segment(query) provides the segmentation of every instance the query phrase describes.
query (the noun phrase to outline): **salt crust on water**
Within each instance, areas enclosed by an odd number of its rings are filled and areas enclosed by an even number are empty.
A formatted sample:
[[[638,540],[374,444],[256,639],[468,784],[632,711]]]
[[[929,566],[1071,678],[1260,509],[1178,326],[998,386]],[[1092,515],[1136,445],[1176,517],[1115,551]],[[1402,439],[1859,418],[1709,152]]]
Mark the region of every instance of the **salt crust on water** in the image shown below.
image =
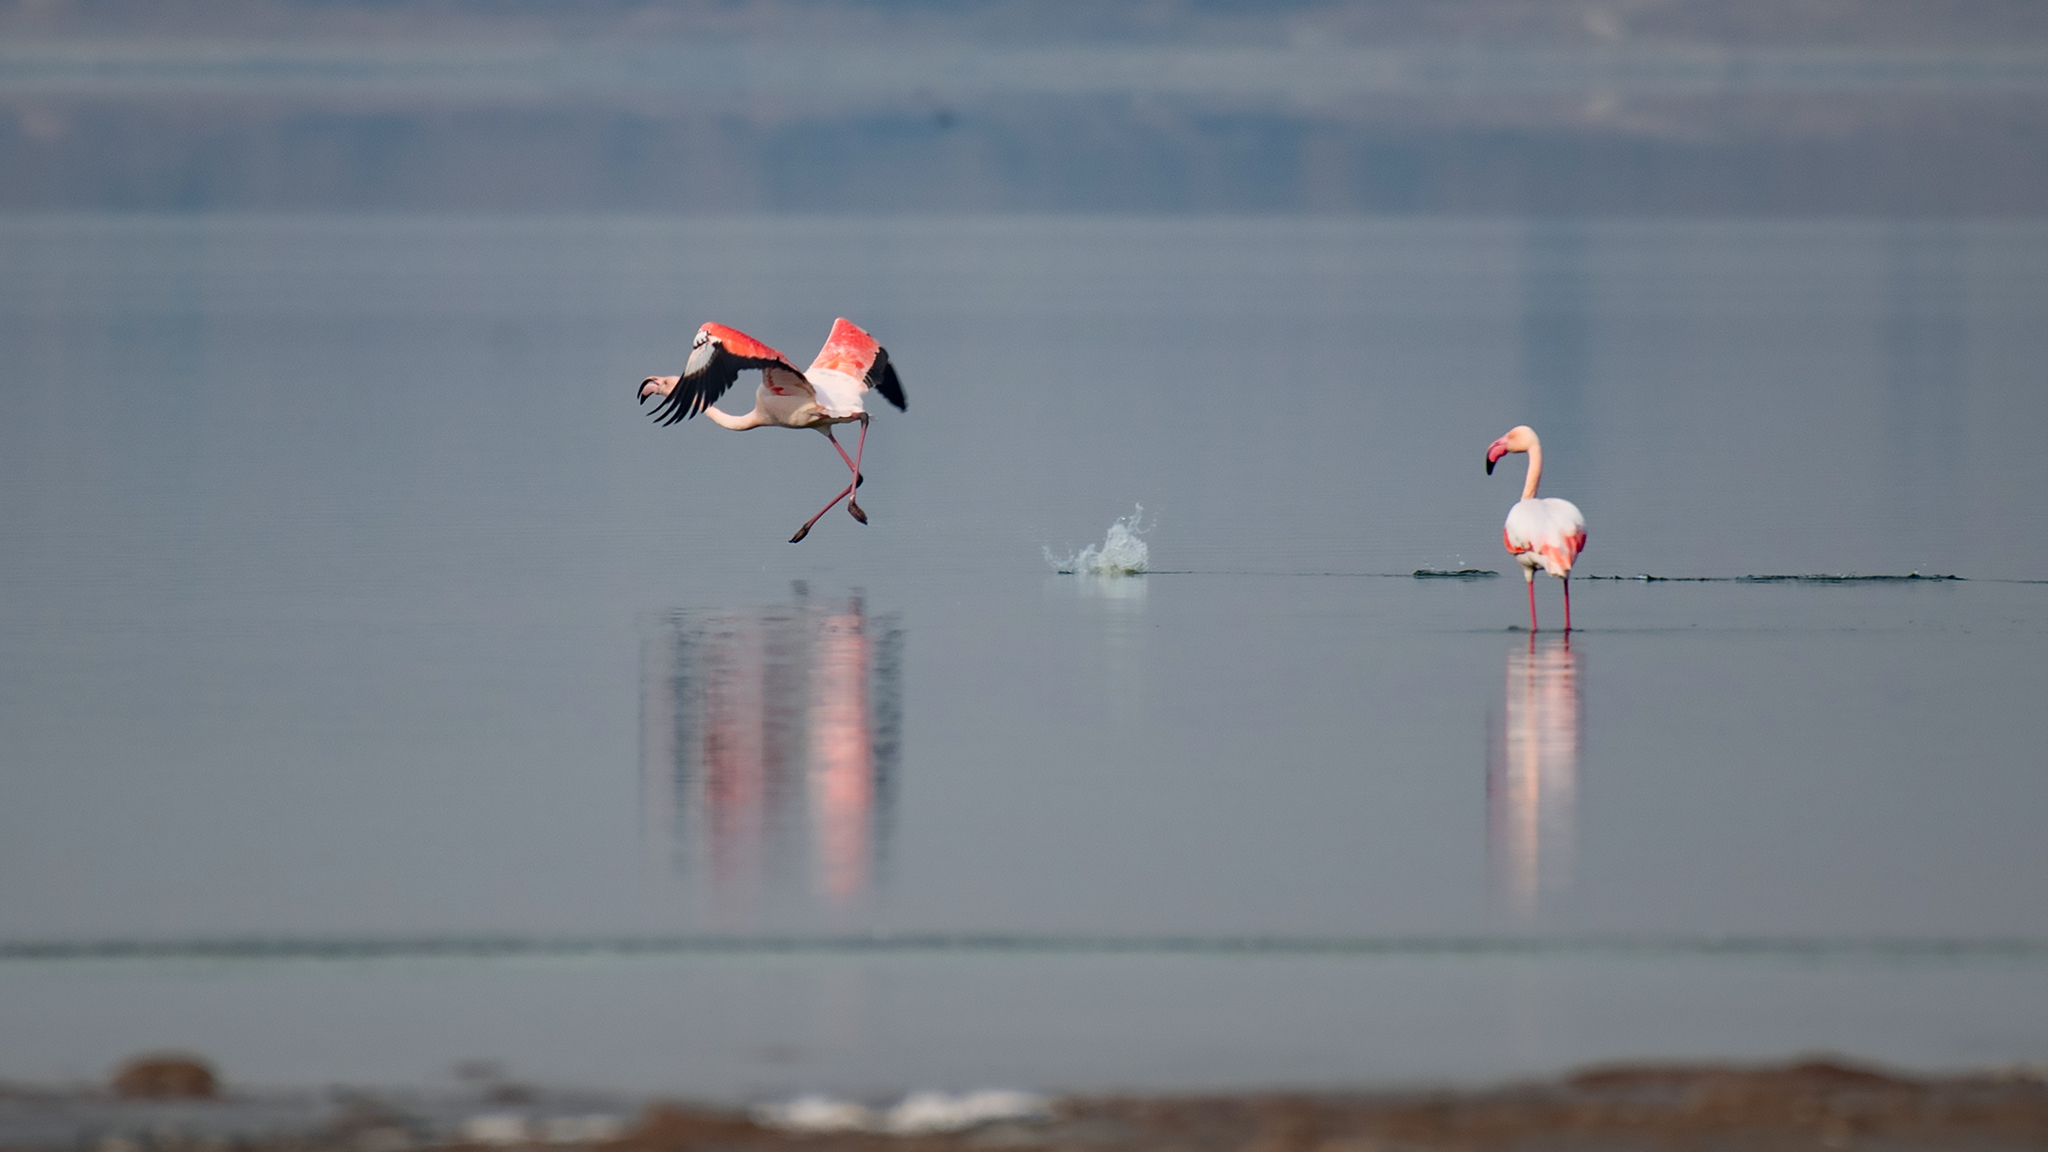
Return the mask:
[[[1143,506],[1139,504],[1131,516],[1117,519],[1110,525],[1104,542],[1099,548],[1092,544],[1063,559],[1054,555],[1049,547],[1042,549],[1046,560],[1058,573],[1103,576],[1123,576],[1145,573],[1149,563],[1149,550],[1141,535],[1148,529],[1142,524]]]
[[[983,1090],[955,1095],[933,1091],[912,1092],[891,1108],[877,1109],[820,1095],[805,1095],[785,1103],[764,1105],[753,1110],[753,1117],[763,1125],[799,1132],[865,1131],[909,1135],[959,1131],[989,1122],[1033,1118],[1048,1115],[1048,1100],[1035,1094],[1012,1090]]]

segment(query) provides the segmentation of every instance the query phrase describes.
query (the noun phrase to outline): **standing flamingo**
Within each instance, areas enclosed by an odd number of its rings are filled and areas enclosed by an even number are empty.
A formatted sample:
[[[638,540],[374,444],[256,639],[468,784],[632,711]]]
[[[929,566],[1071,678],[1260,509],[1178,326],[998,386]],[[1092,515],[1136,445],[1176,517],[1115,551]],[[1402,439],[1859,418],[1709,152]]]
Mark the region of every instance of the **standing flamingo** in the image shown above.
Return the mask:
[[[863,525],[869,521],[857,502],[856,489],[863,481],[860,460],[870,416],[864,405],[865,392],[874,388],[900,410],[906,410],[905,393],[884,349],[864,330],[840,317],[808,371],[801,372],[780,352],[737,330],[710,321],[700,326],[682,376],[647,377],[639,386],[639,400],[658,395],[667,398],[651,412],[658,423],[669,424],[704,413],[722,427],[739,431],[766,426],[815,429],[827,436],[852,473],[853,481],[795,533],[790,543],[802,541],[815,523],[841,499],[848,499],[849,513]],[[737,417],[713,406],[744,370],[760,369],[762,376],[753,410]],[[855,455],[849,458],[833,434],[831,425],[852,422],[862,425]]]
[[[1523,569],[1528,586],[1532,633],[1538,629],[1532,576],[1539,565],[1564,583],[1565,632],[1571,631],[1569,577],[1573,563],[1587,542],[1584,516],[1572,502],[1555,498],[1536,498],[1542,465],[1540,440],[1528,426],[1517,426],[1488,446],[1485,469],[1490,476],[1500,458],[1515,451],[1528,454],[1528,469],[1521,499],[1512,507],[1505,523],[1503,536],[1507,550],[1516,557]]]

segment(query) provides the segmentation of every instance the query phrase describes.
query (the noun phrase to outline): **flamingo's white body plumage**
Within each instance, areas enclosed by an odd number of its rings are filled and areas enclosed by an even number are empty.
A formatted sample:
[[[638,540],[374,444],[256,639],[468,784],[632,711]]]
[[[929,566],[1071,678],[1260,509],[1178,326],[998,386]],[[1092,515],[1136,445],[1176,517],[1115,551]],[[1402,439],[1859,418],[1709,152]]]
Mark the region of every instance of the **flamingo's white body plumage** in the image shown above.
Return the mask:
[[[1503,529],[1504,544],[1523,569],[1529,592],[1532,633],[1537,627],[1532,577],[1539,567],[1563,582],[1566,632],[1570,630],[1569,576],[1574,562],[1588,540],[1584,516],[1575,504],[1562,499],[1536,497],[1542,465],[1540,440],[1528,426],[1518,426],[1489,445],[1486,460],[1489,475],[1500,458],[1515,451],[1528,454],[1528,470],[1522,497],[1510,510]]]
[[[820,517],[841,499],[852,498],[863,479],[859,468],[869,416],[864,395],[873,389],[901,410],[907,408],[903,389],[885,350],[864,330],[840,317],[811,367],[800,373],[784,354],[737,330],[709,321],[698,329],[683,375],[645,378],[639,386],[638,398],[663,397],[652,413],[657,421],[670,424],[702,413],[724,428],[742,430],[768,426],[814,429],[825,434],[853,473],[853,481],[792,537],[792,543],[802,540]],[[712,406],[746,369],[762,372],[753,410],[735,416]],[[833,424],[861,423],[861,441],[850,458],[830,431]],[[849,513],[864,525],[868,519],[855,498],[848,500]]]
[[[1504,542],[1533,581],[1533,572],[1540,567],[1554,577],[1567,580],[1577,555],[1584,547],[1586,536],[1584,516],[1573,503],[1559,498],[1525,498],[1511,508],[1504,526]]]

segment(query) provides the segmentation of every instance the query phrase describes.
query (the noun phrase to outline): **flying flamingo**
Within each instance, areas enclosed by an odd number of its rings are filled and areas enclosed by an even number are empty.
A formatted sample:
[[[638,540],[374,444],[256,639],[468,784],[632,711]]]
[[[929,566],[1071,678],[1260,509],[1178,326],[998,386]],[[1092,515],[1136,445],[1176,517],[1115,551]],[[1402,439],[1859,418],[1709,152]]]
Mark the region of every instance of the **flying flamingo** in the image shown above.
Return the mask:
[[[743,430],[767,426],[817,429],[829,439],[853,474],[851,483],[797,531],[789,542],[801,542],[815,523],[842,499],[848,499],[849,513],[863,525],[869,520],[857,502],[856,489],[863,481],[860,460],[870,416],[864,405],[865,393],[873,388],[900,410],[906,409],[905,393],[884,349],[868,333],[844,318],[837,319],[826,343],[808,370],[800,373],[782,353],[737,330],[710,321],[701,325],[682,376],[647,377],[640,385],[638,395],[643,405],[650,396],[666,397],[651,413],[657,422],[666,425],[704,413],[723,428]],[[748,368],[762,372],[754,409],[743,415],[733,415],[712,406]],[[832,433],[832,425],[855,422],[862,426],[855,454],[850,458]]]
[[[1528,454],[1528,469],[1521,499],[1512,507],[1505,523],[1503,537],[1507,550],[1518,558],[1528,584],[1532,634],[1538,628],[1532,576],[1539,565],[1564,582],[1565,632],[1571,631],[1569,588],[1570,569],[1588,540],[1584,517],[1576,506],[1564,499],[1536,497],[1542,466],[1540,440],[1528,426],[1517,426],[1488,446],[1485,469],[1490,476],[1501,457],[1518,451]]]

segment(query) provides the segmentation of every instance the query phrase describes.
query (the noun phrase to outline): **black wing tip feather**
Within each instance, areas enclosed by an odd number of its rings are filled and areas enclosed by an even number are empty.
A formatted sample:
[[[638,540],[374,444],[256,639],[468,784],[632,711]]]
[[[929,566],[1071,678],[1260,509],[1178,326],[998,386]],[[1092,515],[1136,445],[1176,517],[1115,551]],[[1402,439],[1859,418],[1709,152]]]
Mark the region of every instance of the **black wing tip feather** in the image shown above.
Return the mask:
[[[683,375],[677,385],[650,414],[657,425],[666,426],[697,416],[723,395],[746,369],[776,363],[780,361],[763,361],[758,364],[722,354],[694,376]]]
[[[870,377],[878,377],[872,385],[891,403],[900,410],[907,411],[907,400],[899,378],[884,349],[878,347],[876,359],[870,370]]]
[[[666,396],[649,414],[654,423],[660,426],[666,426],[694,416],[704,408],[703,400],[696,390],[679,384],[677,388]]]
[[[693,403],[694,398],[686,398],[679,389],[677,393],[671,395],[667,410],[666,417],[662,422],[664,426],[670,425],[695,416],[701,408],[700,404]]]

